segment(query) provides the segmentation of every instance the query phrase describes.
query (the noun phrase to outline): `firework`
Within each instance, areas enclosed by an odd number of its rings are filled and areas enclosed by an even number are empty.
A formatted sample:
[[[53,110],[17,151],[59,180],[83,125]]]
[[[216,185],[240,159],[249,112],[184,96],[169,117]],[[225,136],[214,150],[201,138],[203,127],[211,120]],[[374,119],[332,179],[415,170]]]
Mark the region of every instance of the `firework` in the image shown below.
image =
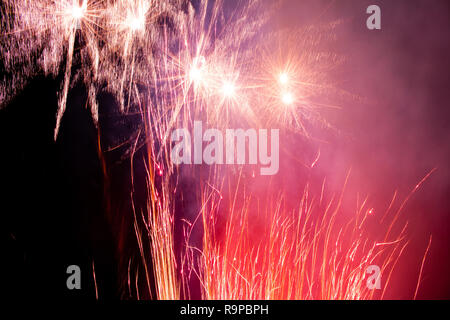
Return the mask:
[[[55,131],[56,139],[66,107],[67,98],[71,84],[79,78],[89,90],[89,103],[94,121],[98,122],[98,105],[96,96],[99,91],[105,89],[116,95],[121,111],[127,110],[147,93],[138,89],[144,85],[147,91],[158,90],[154,94],[159,103],[151,108],[161,108],[160,113],[171,112],[171,126],[180,121],[180,112],[188,119],[206,111],[209,122],[226,126],[233,114],[250,123],[265,119],[272,123],[279,118],[283,127],[293,123],[304,131],[303,122],[317,112],[314,98],[332,87],[317,70],[337,63],[337,56],[319,53],[317,43],[324,33],[313,29],[314,37],[303,37],[301,50],[295,45],[301,35],[286,37],[278,33],[266,34],[263,42],[262,29],[268,16],[257,15],[260,1],[250,1],[233,14],[241,18],[226,23],[224,11],[225,4],[218,0],[211,8],[206,1],[195,10],[187,1],[117,0],[46,0],[32,1],[5,1],[2,12],[2,60],[11,78],[6,77],[2,82],[2,106],[36,74],[57,75],[62,67],[64,71],[64,78],[59,97],[59,106]],[[282,43],[284,48],[272,50],[275,43]],[[276,57],[268,52],[290,52]],[[269,99],[269,103],[261,103],[261,97]],[[297,57],[293,52],[301,52]]]
[[[62,88],[59,94],[59,106],[55,131],[56,139],[66,106],[67,97],[72,79],[81,78],[89,91],[90,105],[94,121],[98,121],[98,110],[96,96],[99,89],[105,86],[108,90],[116,95],[122,110],[125,108],[125,96],[128,96],[127,105],[131,102],[132,97],[129,93],[133,91],[135,82],[147,80],[152,68],[152,46],[158,43],[159,25],[157,17],[164,14],[171,18],[177,12],[171,0],[159,5],[154,1],[65,0],[11,1],[7,0],[2,7],[2,60],[10,76],[3,79],[2,86],[3,105],[21,88],[25,85],[28,79],[41,72],[55,76],[59,73],[60,67],[64,65],[64,78]],[[76,63],[82,65],[75,70],[71,67]],[[73,77],[76,70],[81,77]],[[142,52],[138,58],[136,51]]]
[[[306,187],[296,210],[286,211],[282,195],[268,200],[268,205],[260,213],[250,196],[242,198],[244,192],[238,191],[232,197],[232,203],[225,205],[225,231],[218,233],[222,198],[216,189],[207,188],[204,195],[201,213],[201,219],[204,230],[203,244],[196,274],[199,276],[202,288],[202,298],[207,299],[257,300],[316,299],[334,300],[339,299],[353,300],[373,299],[375,294],[368,284],[368,271],[370,266],[376,265],[385,277],[383,287],[376,297],[382,299],[390,284],[391,276],[408,243],[406,234],[407,224],[400,226],[398,234],[390,233],[404,205],[388,221],[385,234],[379,234],[373,239],[367,231],[370,224],[377,224],[386,219],[386,215],[375,216],[372,208],[368,207],[366,198],[357,208],[357,212],[348,219],[343,219],[342,194],[326,202],[323,190],[320,197],[312,194],[310,188]],[[187,245],[187,261],[193,265],[193,257],[192,250],[200,250]]]
[[[146,162],[148,185],[148,204],[145,212],[134,210],[134,227],[149,292],[154,278],[157,299],[178,299],[189,294],[187,277],[195,274],[201,283],[203,299],[358,299],[371,298],[372,294],[365,286],[365,269],[379,258],[382,271],[390,275],[405,246],[405,229],[393,237],[390,225],[383,241],[369,240],[362,231],[372,209],[361,206],[354,218],[340,225],[337,221],[341,207],[340,200],[326,202],[310,196],[307,188],[296,211],[283,210],[283,201],[268,198],[266,210],[261,212],[250,210],[251,197],[240,198],[226,205],[225,235],[217,235],[217,212],[222,199],[220,185],[224,178],[241,179],[227,171],[212,167],[200,189],[201,207],[199,218],[204,230],[202,248],[193,248],[189,242],[189,230],[185,233],[186,250],[181,265],[177,264],[174,242],[175,206],[175,193],[181,170],[171,162],[169,136],[174,128],[191,127],[194,120],[202,120],[219,130],[237,125],[256,127],[276,127],[309,137],[309,124],[331,127],[321,114],[323,108],[337,107],[329,103],[330,96],[346,94],[334,87],[329,72],[344,62],[343,58],[326,50],[323,45],[332,42],[335,23],[299,30],[267,31],[267,23],[273,10],[261,10],[261,1],[249,1],[231,11],[225,1],[201,1],[196,7],[186,0],[6,0],[2,7],[1,60],[6,73],[0,84],[1,106],[5,105],[35,75],[55,76],[64,74],[59,94],[54,137],[58,136],[71,86],[82,82],[88,93],[88,102],[95,124],[99,120],[97,96],[103,90],[113,95],[121,112],[139,112],[143,117],[131,156],[140,142],[147,147]],[[256,239],[250,235],[250,218],[257,215],[263,237]],[[146,251],[149,246],[151,259]]]

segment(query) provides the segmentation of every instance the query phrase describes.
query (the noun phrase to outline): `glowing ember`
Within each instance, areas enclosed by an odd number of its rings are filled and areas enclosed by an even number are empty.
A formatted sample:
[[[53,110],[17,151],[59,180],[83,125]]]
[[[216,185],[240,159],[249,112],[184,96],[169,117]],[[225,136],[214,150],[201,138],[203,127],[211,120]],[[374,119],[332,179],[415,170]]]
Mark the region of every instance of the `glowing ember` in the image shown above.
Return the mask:
[[[282,94],[282,102],[286,105],[292,105],[294,102],[294,97],[291,93],[287,92]]]
[[[225,98],[230,98],[234,97],[236,92],[236,88],[234,84],[231,82],[225,82],[222,87],[222,92]]]
[[[280,73],[279,80],[280,84],[285,85],[287,85],[289,82],[289,78],[288,74],[284,73],[282,73],[281,75]]]

